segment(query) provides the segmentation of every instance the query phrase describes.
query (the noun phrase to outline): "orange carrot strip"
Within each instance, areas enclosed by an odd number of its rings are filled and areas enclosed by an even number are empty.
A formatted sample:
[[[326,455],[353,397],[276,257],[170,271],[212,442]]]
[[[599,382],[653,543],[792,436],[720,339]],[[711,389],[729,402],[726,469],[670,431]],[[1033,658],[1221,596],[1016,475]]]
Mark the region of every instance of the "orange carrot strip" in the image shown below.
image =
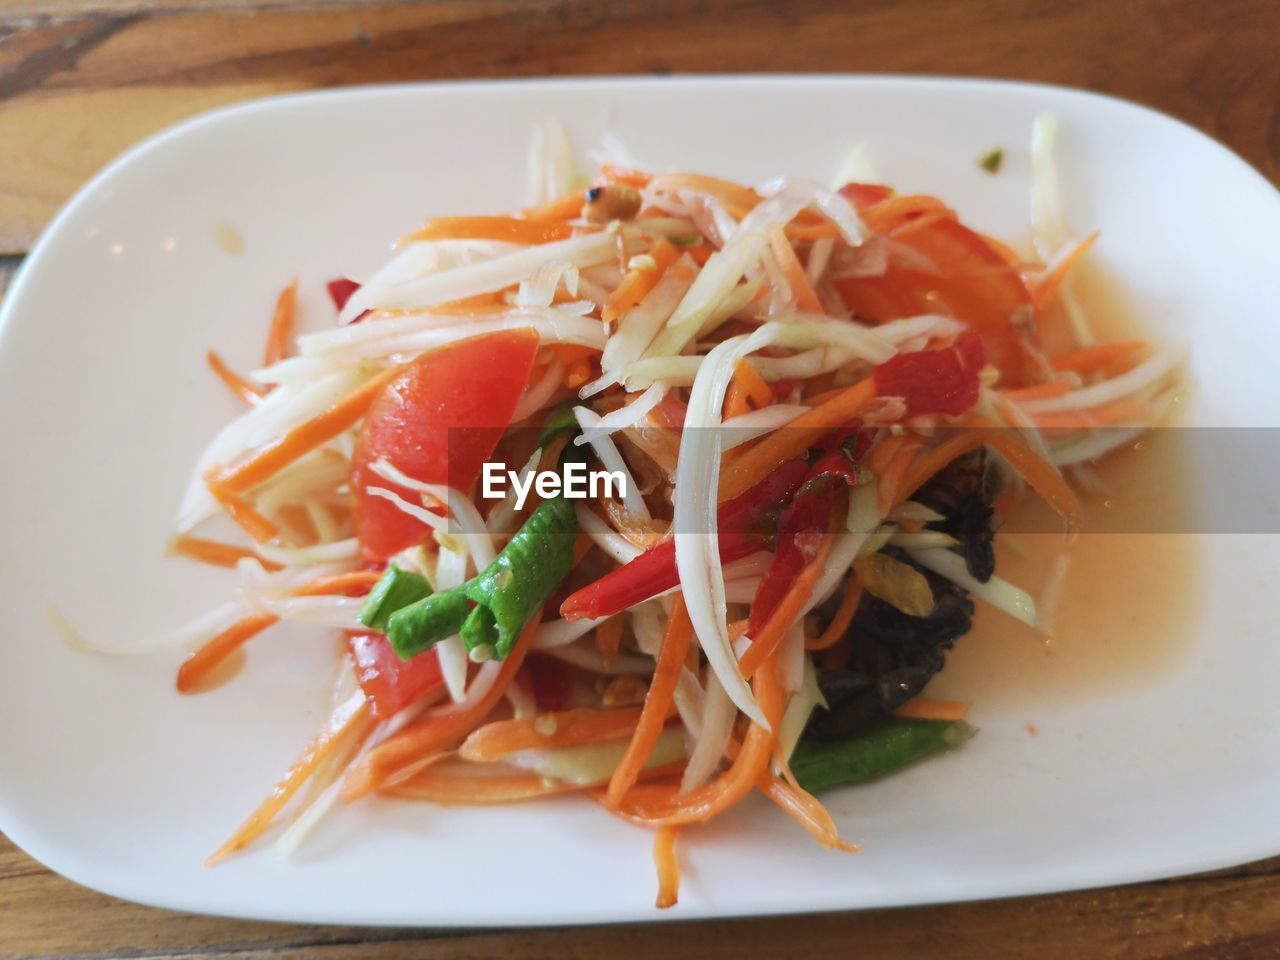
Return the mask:
[[[607,324],[611,323],[623,313],[641,302],[659,281],[667,269],[675,262],[679,255],[679,249],[665,239],[661,239],[648,251],[655,264],[653,268],[635,268],[628,271],[603,307],[601,315],[602,321]]]
[[[870,450],[863,462],[867,469],[878,477],[886,471],[889,462],[894,458],[906,439],[906,434],[894,434],[890,433],[881,437]]]
[[[665,826],[657,830],[654,842],[653,854],[658,876],[658,891],[655,904],[657,908],[664,909],[675,905],[678,901],[680,872],[676,850],[676,843],[678,831],[675,827]]]
[[[465,760],[479,762],[496,761],[513,752],[535,748],[576,746],[623,738],[631,734],[641,717],[641,708],[609,710],[575,708],[561,711],[492,722],[480,727],[470,734],[459,749],[459,756]]]
[[[442,708],[446,711],[413,723],[369,752],[347,775],[341,795],[347,803],[381,788],[414,767],[424,758],[443,749],[474,730],[502,697],[525,657],[541,619],[540,611],[529,620],[491,687],[479,701],[458,709]]]
[[[571,220],[580,216],[584,202],[584,190],[574,190],[546,203],[525,209],[522,213],[525,219],[532,221],[558,221]]]
[[[752,410],[769,405],[773,398],[772,388],[746,359],[740,359],[735,363],[734,376],[726,396],[723,418],[728,419],[745,414]]]
[[[801,788],[771,774],[767,774],[759,783],[760,788],[775,804],[799,823],[825,848],[856,854],[861,850],[861,845],[847,842],[840,838],[837,827],[825,807],[813,796]]]
[[[863,222],[873,233],[886,233],[894,227],[909,220],[911,217],[937,210],[947,211],[954,217],[954,213],[936,197],[920,195],[895,195],[878,202],[862,211],[860,215]]]
[[[289,341],[293,331],[296,313],[296,301],[299,281],[296,277],[290,285],[283,290],[277,299],[264,353],[264,365],[269,366],[283,359],[288,355]]]
[[[846,585],[840,604],[833,619],[818,637],[806,642],[806,649],[810,651],[824,650],[830,648],[843,637],[852,622],[862,596],[863,588],[861,582],[854,579]]]
[[[752,447],[726,465],[720,477],[719,499],[723,501],[737,496],[757,483],[778,464],[803,453],[825,434],[845,424],[877,396],[874,378],[867,378],[859,383],[846,388],[779,430],[764,437]]]
[[[768,767],[774,744],[774,734],[758,724],[752,723],[730,768],[714,781],[682,795],[672,786],[634,787],[624,798],[615,812],[634,823],[651,827],[674,826],[706,821],[734,805],[750,793]],[[774,664],[770,658],[754,678],[754,692],[766,717],[780,717],[782,709],[782,694],[775,675]]]
[[[209,565],[231,568],[236,566],[242,558],[258,558],[265,568],[272,571],[281,569],[279,564],[261,558],[251,549],[208,539],[181,536],[173,538],[169,546],[169,552],[174,555],[190,558]]]
[[[961,720],[966,719],[972,704],[962,701],[936,700],[917,697],[907,701],[892,711],[895,716],[905,718],[944,720]]]
[[[1072,385],[1070,381],[1065,379],[1055,379],[1031,386],[1002,392],[1003,398],[1017,402],[1055,397],[1071,391]]]
[[[670,711],[679,677],[692,641],[693,631],[682,594],[677,593],[642,710],[627,749],[611,777],[605,799],[607,808],[615,809],[637,780],[660,734]]]
[[[894,456],[890,458],[879,477],[879,483],[877,489],[878,506],[882,515],[887,515],[897,501],[897,490],[917,453],[923,445],[923,438],[916,436],[904,436],[903,441]]]
[[[653,175],[647,172],[626,168],[611,164],[602,164],[601,169],[601,177],[610,182],[624,184],[638,188],[646,187],[653,180]]]
[[[278,621],[278,617],[264,614],[246,617],[209,640],[189,656],[179,669],[175,686],[181,692],[190,692],[219,664],[236,649]],[[350,590],[361,590],[366,593],[381,576],[372,571],[355,571],[311,579],[292,590],[294,596],[309,596],[345,593]]]
[[[216,485],[231,493],[241,493],[268,479],[281,469],[350,428],[362,417],[379,394],[401,371],[402,367],[392,367],[380,373],[335,403],[327,410],[290,430],[259,448],[246,459],[216,476]]]
[[[489,775],[478,776],[456,775],[431,767],[403,781],[382,788],[382,793],[411,800],[429,802],[447,806],[456,805],[482,806],[517,802],[583,789],[573,784],[564,782],[551,783],[545,778],[533,774]]]
[[[1095,231],[1059,255],[1047,266],[1045,274],[1030,289],[1031,297],[1037,308],[1042,309],[1052,302],[1058,293],[1064,281],[1083,256],[1099,237],[1099,233]]]
[[[231,491],[222,483],[210,476],[206,476],[206,488],[231,519],[255,540],[260,543],[269,543],[279,536],[279,528],[255,509],[246,501]]]
[[[422,228],[398,240],[401,245],[415,242],[448,239],[467,239],[488,240],[521,244],[539,244],[571,238],[574,234],[575,228],[566,224],[548,221],[497,216],[459,216],[434,218],[427,221]],[[579,209],[582,201],[582,193],[577,193]]]
[[[907,499],[930,479],[959,457],[981,447],[985,441],[983,435],[979,431],[964,430],[949,436],[936,446],[918,454],[900,483],[897,492],[898,501],[901,502]]]
[[[697,265],[702,266],[706,264],[715,251],[709,247],[700,245],[685,248],[684,251]]]
[[[1125,421],[1138,423],[1151,419],[1151,407],[1143,401],[1123,398],[1113,402],[1089,409],[1036,414],[1028,416],[1039,429],[1086,429],[1110,426]]]
[[[1051,359],[1050,364],[1055,371],[1070,371],[1082,374],[1090,373],[1146,346],[1146,341],[1131,340],[1092,345],[1065,353]]]
[[[1075,494],[1054,465],[1043,459],[1033,450],[1014,436],[1010,431],[993,429],[990,424],[975,417],[975,425],[986,429],[988,436],[986,441],[1039,496],[1062,517],[1070,530],[1075,531],[1082,527],[1082,516],[1080,504]]]
[[[756,206],[762,198],[755,191],[736,183],[711,176],[689,173],[676,173],[655,176],[648,185],[656,192],[673,192],[680,189],[689,189],[712,196],[726,204],[736,216],[740,216]]]
[[[278,621],[278,617],[263,614],[249,616],[237,622],[208,641],[190,655],[179,668],[175,686],[180,693],[191,693],[212,670],[236,649]]]
[[[218,378],[238,397],[251,405],[259,403],[266,394],[266,389],[245,379],[230,369],[222,358],[215,351],[207,351],[206,358],[208,365]]]
[[[791,291],[797,308],[805,312],[824,313],[824,309],[782,228],[775,223],[768,231],[771,248]]]
[[[206,866],[211,866],[245,847],[264,831],[274,818],[314,771],[330,751],[342,743],[344,734],[368,717],[371,707],[363,694],[357,693],[338,708],[326,724],[286,772],[267,797],[221,847],[205,861]]]

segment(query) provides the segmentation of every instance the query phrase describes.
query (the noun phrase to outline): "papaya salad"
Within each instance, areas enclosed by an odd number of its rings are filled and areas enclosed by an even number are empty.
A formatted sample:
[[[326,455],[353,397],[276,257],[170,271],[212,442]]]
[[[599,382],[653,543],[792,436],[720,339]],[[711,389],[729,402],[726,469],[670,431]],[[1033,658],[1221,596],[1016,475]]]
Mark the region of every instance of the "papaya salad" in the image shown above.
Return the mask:
[[[180,631],[193,648],[176,675],[181,693],[207,690],[232,653],[284,621],[334,631],[338,678],[331,717],[210,863],[242,850],[279,819],[278,850],[292,851],[329,811],[376,794],[443,805],[512,803],[568,793],[652,832],[660,907],[678,900],[677,837],[759,793],[830,850],[853,851],[816,794],[882,776],[969,739],[968,703],[927,698],[923,692],[982,603],[1039,627],[1036,600],[996,572],[992,537],[1019,500],[1038,497],[1076,532],[1091,463],[1161,420],[1176,395],[1182,353],[1169,345],[1098,340],[1071,289],[1072,271],[1096,240],[1067,231],[1053,168],[1051,119],[1037,121],[1032,146],[1031,245],[1018,250],[965,224],[943,198],[898,192],[867,171],[828,188],[784,176],[751,186],[697,172],[652,172],[635,163],[601,162],[591,178],[542,169],[540,202],[510,213],[433,217],[397,242],[393,258],[371,276],[329,282],[334,326],[299,334],[296,279],[276,302],[261,368],[243,377],[210,352],[209,366],[245,407],[203,452],[180,508],[173,553],[237,571],[235,599]],[[567,477],[582,468],[605,472],[620,483],[571,498]],[[330,647],[316,647],[316,689],[331,685]],[[211,536],[211,520],[238,532]]]

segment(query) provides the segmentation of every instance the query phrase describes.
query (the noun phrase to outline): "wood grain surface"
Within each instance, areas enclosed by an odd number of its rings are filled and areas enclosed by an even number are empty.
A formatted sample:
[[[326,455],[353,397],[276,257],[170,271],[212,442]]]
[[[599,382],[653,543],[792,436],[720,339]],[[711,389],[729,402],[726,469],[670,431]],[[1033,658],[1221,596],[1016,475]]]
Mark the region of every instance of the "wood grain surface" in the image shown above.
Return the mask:
[[[451,0],[379,5],[319,0],[0,0],[0,255],[0,289],[57,207],[95,170],[142,136],[210,107],[268,93],[356,83],[505,76],[758,71],[903,72],[1015,78],[1079,86],[1126,97],[1167,111],[1225,141],[1274,181],[1280,181],[1280,4],[1272,0],[1149,2],[1125,0],[1049,3],[1009,0],[807,3],[784,0],[637,2]],[[777,956],[887,958],[1224,958],[1280,957],[1280,858],[1208,875],[1094,892],[943,907],[710,923],[675,923],[562,930],[482,932],[340,928],[242,922],[152,910],[93,893],[51,874],[0,837],[0,957],[383,957],[641,958]]]

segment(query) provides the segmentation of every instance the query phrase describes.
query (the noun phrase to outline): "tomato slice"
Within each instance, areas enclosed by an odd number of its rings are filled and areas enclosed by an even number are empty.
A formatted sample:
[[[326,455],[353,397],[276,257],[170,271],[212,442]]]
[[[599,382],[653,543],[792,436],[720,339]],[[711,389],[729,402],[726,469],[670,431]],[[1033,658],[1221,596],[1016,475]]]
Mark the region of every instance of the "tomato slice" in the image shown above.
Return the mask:
[[[508,425],[528,381],[539,339],[533,330],[515,330],[484,335],[452,344],[420,357],[374,401],[358,437],[352,461],[351,488],[353,492],[355,530],[367,560],[382,560],[424,538],[428,528],[383,499],[366,494],[369,485],[391,488],[414,503],[414,495],[375,475],[370,465],[384,458],[408,476],[429,483],[446,484],[462,491],[470,490]]]
[[[848,307],[860,316],[878,323],[922,312],[944,312],[974,326],[981,332],[988,359],[1000,369],[1010,381],[1017,382],[1022,374],[1022,361],[1010,322],[1022,313],[1034,317],[1034,306],[1018,271],[981,235],[950,218],[942,218],[895,238],[895,242],[923,256],[938,269],[935,273],[894,264],[882,277],[840,280],[836,284]]]
[[[373,703],[375,717],[387,718],[442,685],[443,680],[438,658],[435,650],[428,650],[405,661],[400,660],[385,636],[377,632],[348,631],[348,647],[354,660],[357,678],[362,690]]]

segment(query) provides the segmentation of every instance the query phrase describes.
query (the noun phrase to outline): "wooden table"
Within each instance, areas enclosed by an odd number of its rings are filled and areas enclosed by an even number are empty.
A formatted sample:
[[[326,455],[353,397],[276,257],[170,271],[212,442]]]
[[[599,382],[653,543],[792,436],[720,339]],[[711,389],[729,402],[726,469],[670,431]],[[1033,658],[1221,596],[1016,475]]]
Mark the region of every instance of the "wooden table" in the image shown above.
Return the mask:
[[[1270,0],[1151,2],[1108,0],[1055,4],[1010,0],[807,3],[786,0],[643,2],[451,0],[378,6],[326,0],[0,0],[0,286],[57,207],[98,167],[139,138],[192,113],[247,97],[311,87],[464,77],[713,71],[838,71],[905,72],[1019,78],[1092,88],[1161,108],[1224,140],[1274,181],[1280,181],[1280,3]],[[1235,958],[1280,956],[1280,859],[1201,876],[1110,890],[980,904],[747,921],[499,933],[318,927],[230,921],[147,909],[87,891],[45,870],[0,837],[0,956],[398,956],[411,951],[443,957],[683,957],[798,956],[1036,958]]]

